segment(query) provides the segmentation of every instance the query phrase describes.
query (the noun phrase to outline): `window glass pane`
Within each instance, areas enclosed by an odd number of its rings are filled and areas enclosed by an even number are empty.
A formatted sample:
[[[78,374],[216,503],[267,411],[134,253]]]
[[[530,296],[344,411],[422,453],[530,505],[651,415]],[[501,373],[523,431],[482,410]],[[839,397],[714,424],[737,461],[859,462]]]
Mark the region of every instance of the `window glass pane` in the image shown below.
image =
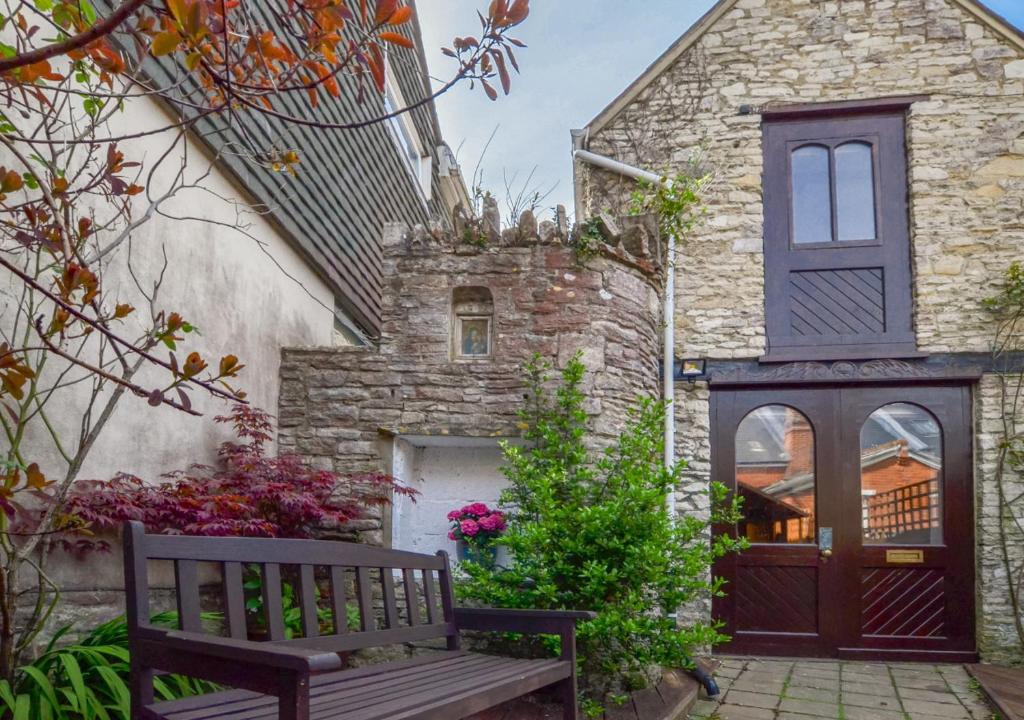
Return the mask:
[[[746,416],[736,431],[736,474],[738,491],[743,500],[744,519],[740,524],[740,533],[754,543],[813,543],[815,536],[815,459],[813,430],[805,416],[793,409],[777,404],[756,409]]]
[[[850,142],[837,147],[834,152],[835,163],[838,240],[842,241],[855,240],[868,240],[876,238],[875,211],[875,192],[871,144],[860,142]]]
[[[829,150],[823,146],[812,145],[798,148],[791,155],[793,223],[793,242],[798,244],[828,242],[832,241],[831,198],[829,167]]]
[[[918,406],[906,403],[895,403],[883,407],[872,413],[861,430],[861,483],[863,539],[866,544],[893,544],[916,545],[942,544],[942,456],[940,427],[932,415]]]

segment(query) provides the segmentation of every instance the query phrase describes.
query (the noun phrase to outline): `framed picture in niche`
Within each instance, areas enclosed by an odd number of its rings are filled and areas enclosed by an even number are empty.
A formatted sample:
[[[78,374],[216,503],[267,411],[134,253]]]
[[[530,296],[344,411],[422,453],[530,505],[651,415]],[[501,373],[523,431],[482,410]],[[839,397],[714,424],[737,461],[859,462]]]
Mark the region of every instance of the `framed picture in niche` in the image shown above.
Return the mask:
[[[461,357],[485,357],[491,355],[491,319],[487,317],[459,316],[457,326],[458,336],[456,346]]]

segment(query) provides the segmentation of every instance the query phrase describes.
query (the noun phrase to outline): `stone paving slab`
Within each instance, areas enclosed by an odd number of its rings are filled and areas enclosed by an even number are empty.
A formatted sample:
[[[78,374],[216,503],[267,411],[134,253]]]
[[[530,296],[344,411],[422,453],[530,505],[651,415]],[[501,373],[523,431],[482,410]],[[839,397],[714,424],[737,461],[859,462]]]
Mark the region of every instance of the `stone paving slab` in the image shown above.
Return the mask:
[[[715,675],[722,692],[717,698],[700,697],[688,720],[993,720],[996,716],[961,665],[945,665],[724,657]]]

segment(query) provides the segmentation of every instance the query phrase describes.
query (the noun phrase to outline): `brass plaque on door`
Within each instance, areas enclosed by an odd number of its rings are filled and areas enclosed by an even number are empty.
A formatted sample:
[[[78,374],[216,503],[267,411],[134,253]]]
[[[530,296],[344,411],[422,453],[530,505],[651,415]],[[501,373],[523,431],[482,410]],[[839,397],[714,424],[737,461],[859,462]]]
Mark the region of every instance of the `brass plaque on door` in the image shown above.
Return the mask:
[[[886,550],[886,563],[911,564],[924,563],[924,554],[923,550]]]

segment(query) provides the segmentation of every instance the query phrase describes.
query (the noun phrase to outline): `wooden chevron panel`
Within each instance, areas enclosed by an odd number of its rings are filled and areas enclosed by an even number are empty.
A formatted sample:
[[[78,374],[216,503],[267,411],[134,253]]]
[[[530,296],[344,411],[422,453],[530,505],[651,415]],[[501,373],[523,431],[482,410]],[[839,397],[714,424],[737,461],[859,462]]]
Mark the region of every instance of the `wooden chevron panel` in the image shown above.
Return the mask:
[[[867,635],[889,637],[942,637],[945,633],[945,621],[946,605],[944,573],[940,570],[923,568],[879,568],[864,570],[862,577],[862,634]]]
[[[804,271],[794,271],[789,274],[790,324],[794,336],[846,336],[864,334],[881,334],[885,332],[885,306],[883,268]]]
[[[737,568],[736,582],[732,590],[735,594],[737,629],[749,631],[815,633],[818,629],[817,578],[817,569],[812,567],[796,567],[774,566],[770,567],[742,566]]]

